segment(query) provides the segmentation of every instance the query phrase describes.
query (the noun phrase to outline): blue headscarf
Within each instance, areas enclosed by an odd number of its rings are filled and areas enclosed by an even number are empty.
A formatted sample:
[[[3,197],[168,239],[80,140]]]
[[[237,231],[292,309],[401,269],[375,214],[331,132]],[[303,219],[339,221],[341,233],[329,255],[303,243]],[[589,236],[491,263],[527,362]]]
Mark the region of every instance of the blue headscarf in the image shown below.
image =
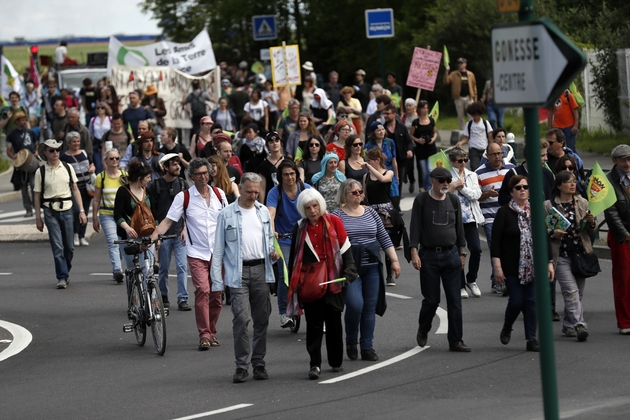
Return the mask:
[[[325,175],[326,171],[327,164],[330,159],[333,158],[339,162],[339,158],[337,154],[333,152],[334,153],[329,153],[325,155],[322,159],[321,164],[321,171],[313,175],[311,179],[311,185],[315,184]],[[346,180],[345,176],[342,172],[337,169],[334,174],[334,176],[338,181],[342,182]]]

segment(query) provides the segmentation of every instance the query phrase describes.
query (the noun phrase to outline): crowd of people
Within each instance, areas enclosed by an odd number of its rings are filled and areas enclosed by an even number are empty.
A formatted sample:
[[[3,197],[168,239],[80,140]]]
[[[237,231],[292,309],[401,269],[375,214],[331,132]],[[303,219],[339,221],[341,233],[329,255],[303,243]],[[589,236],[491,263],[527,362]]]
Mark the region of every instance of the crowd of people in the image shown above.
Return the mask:
[[[477,277],[482,260],[480,226],[484,231],[490,253],[492,292],[509,297],[499,341],[508,345],[516,318],[523,313],[527,351],[539,351],[537,340],[528,173],[531,162],[517,164],[509,133],[499,126],[503,114],[489,121],[483,118],[487,105],[477,99],[474,75],[466,69],[466,59],[458,59],[459,71],[444,75],[444,83],[451,84],[464,137],[446,152],[452,168],[430,168],[429,157],[436,153],[437,128],[426,100],[404,99],[394,73],[367,85],[364,70],[356,70],[356,86],[341,86],[334,71],[320,89],[310,62],[304,63],[305,83],[294,92],[289,89],[274,90],[272,83],[259,79],[250,87],[246,67],[223,75],[221,96],[214,111],[207,104],[213,100],[195,81],[183,103],[190,106],[193,131],[190,141],[163,122],[166,111],[154,85],[129,93],[129,106],[122,111],[113,86],[85,79],[80,104],[70,103],[49,79],[41,104],[45,142],[27,126],[32,101],[28,99],[24,110],[17,92],[10,94],[11,109],[0,123],[9,132],[7,154],[14,159],[22,148],[46,158],[43,167],[28,174],[16,170],[27,218],[35,215],[39,231],[46,223],[54,256],[58,289],[68,288],[74,246],[89,246],[85,237],[86,213],[92,208],[93,230],[105,233],[114,282],[124,283],[124,268],[133,264],[114,241],[140,236],[132,226],[133,213],[145,202],[158,224],[151,236],[177,234],[154,251],[159,262],[159,286],[165,307],[169,308],[168,270],[174,253],[177,276],[177,310],[194,311],[200,351],[219,346],[217,323],[223,303],[232,307],[236,369],[233,382],[244,382],[252,365],[254,379],[268,379],[264,361],[272,295],[276,296],[280,328],[293,327],[298,316],[305,315],[310,380],[320,378],[322,336],[326,332],[327,361],[334,373],[342,370],[344,342],[348,359],[379,360],[374,346],[375,316],[386,312],[385,286],[393,286],[401,271],[398,249],[419,273],[423,298],[417,335],[418,346],[426,346],[443,285],[447,303],[449,351],[471,352],[463,340],[462,299],[482,296]],[[564,129],[551,126],[540,143],[543,178],[543,193],[546,210],[556,209],[568,219],[568,228],[549,230],[549,277],[553,321],[562,321],[562,334],[584,342],[589,336],[582,303],[585,281],[572,271],[572,255],[591,253],[595,221],[586,202],[586,178],[581,158],[568,144]],[[620,334],[630,334],[630,297],[627,292],[630,233],[630,146],[622,145],[612,151],[614,167],[609,176],[617,195],[617,204],[606,211],[613,262],[616,312]],[[409,230],[403,220],[399,202],[404,183],[413,195],[418,180]],[[556,282],[560,284],[564,305],[562,317],[555,309]],[[194,305],[189,304],[186,275],[190,271],[194,290]],[[86,110],[86,126],[79,121],[79,106]],[[571,97],[563,95],[558,102],[571,106]],[[486,85],[485,101],[492,92]]]

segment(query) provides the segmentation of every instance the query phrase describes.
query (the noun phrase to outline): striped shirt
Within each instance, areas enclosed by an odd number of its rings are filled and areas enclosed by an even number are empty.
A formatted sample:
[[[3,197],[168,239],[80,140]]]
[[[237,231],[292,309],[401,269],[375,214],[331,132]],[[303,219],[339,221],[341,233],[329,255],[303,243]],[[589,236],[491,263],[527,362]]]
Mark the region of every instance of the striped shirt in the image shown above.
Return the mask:
[[[365,207],[363,215],[359,216],[351,216],[347,214],[341,209],[339,209],[333,213],[341,219],[348,235],[351,245],[367,244],[372,243],[376,239],[379,243],[382,249],[385,250],[393,246],[392,242],[376,211],[369,207]]]
[[[115,199],[118,188],[122,185],[120,181],[120,177],[116,178],[111,178],[105,171],[97,175],[94,185],[102,190],[102,196],[101,201],[99,204],[99,214],[104,215],[109,215],[113,216]],[[121,175],[126,175],[125,171],[121,171]]]
[[[498,198],[498,194],[505,176],[515,165],[503,162],[501,167],[499,169],[495,169],[485,164],[480,166],[475,172],[478,178],[482,193],[491,190],[493,186],[497,193],[497,197],[489,197],[482,201],[479,201],[480,208],[485,219],[484,225],[493,223],[496,214],[500,206]]]

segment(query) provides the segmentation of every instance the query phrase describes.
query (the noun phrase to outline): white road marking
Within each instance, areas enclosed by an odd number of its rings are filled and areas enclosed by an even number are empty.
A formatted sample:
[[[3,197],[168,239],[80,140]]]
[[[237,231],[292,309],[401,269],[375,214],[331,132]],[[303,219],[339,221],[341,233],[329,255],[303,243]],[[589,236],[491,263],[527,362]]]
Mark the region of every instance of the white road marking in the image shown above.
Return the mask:
[[[431,347],[429,346],[421,347],[417,346],[412,349],[400,355],[394,357],[385,361],[378,363],[366,368],[344,375],[325,381],[319,382],[319,384],[329,384],[338,382],[356,377],[376,370],[390,365],[403,360],[421,352]]]
[[[386,293],[387,296],[402,299],[412,299],[412,297],[407,296],[393,293],[387,292]]]
[[[2,344],[9,343],[10,343],[14,340],[6,339],[2,339],[4,340],[0,340],[0,343],[4,343]]]
[[[3,272],[1,273],[0,274],[1,275],[6,276],[11,275],[14,273],[7,272]]]
[[[438,328],[435,334],[446,334],[448,331],[448,318],[447,311],[446,311],[440,307],[438,307],[436,313],[438,315],[440,323]]]
[[[254,404],[239,404],[233,406],[227,407],[220,409],[202,413],[192,415],[178,418],[172,420],[189,420],[196,419],[213,415],[227,412],[232,411],[239,409],[248,407]]]
[[[5,350],[0,353],[0,362],[19,353],[27,347],[32,342],[32,335],[27,329],[15,324],[0,320],[0,327],[1,327],[9,331],[13,337],[13,340]]]

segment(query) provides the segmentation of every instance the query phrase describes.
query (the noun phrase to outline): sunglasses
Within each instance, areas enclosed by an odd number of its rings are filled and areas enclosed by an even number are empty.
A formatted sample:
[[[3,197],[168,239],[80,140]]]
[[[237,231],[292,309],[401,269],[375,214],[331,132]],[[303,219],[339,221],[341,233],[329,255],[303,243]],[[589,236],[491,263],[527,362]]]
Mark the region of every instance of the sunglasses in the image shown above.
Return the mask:
[[[529,186],[527,185],[518,185],[514,186],[514,189],[518,191],[522,190],[526,190],[526,192],[529,188]]]
[[[573,171],[575,170],[575,166],[567,166],[566,165],[565,170]]]
[[[348,114],[338,114],[339,118],[348,118]]]
[[[352,146],[355,147],[362,147],[363,145],[363,143],[361,142],[357,143],[353,143]]]
[[[108,160],[113,161],[119,161],[120,159],[120,157],[109,157]]]
[[[60,149],[48,149],[47,152],[50,153],[60,153]]]
[[[450,184],[452,182],[452,178],[445,178],[439,177],[441,178],[434,178],[437,182],[441,184],[441,183],[445,183]]]
[[[98,107],[96,108],[98,109],[106,109],[104,107],[100,106]]]
[[[319,149],[320,145],[319,143],[311,143],[310,142],[309,147],[318,147]]]
[[[355,196],[359,196],[363,194],[364,191],[360,189],[360,190],[351,191],[350,193]]]
[[[454,161],[457,162],[461,164],[462,163],[467,163],[469,159],[468,158],[464,158],[462,159],[458,159]]]

